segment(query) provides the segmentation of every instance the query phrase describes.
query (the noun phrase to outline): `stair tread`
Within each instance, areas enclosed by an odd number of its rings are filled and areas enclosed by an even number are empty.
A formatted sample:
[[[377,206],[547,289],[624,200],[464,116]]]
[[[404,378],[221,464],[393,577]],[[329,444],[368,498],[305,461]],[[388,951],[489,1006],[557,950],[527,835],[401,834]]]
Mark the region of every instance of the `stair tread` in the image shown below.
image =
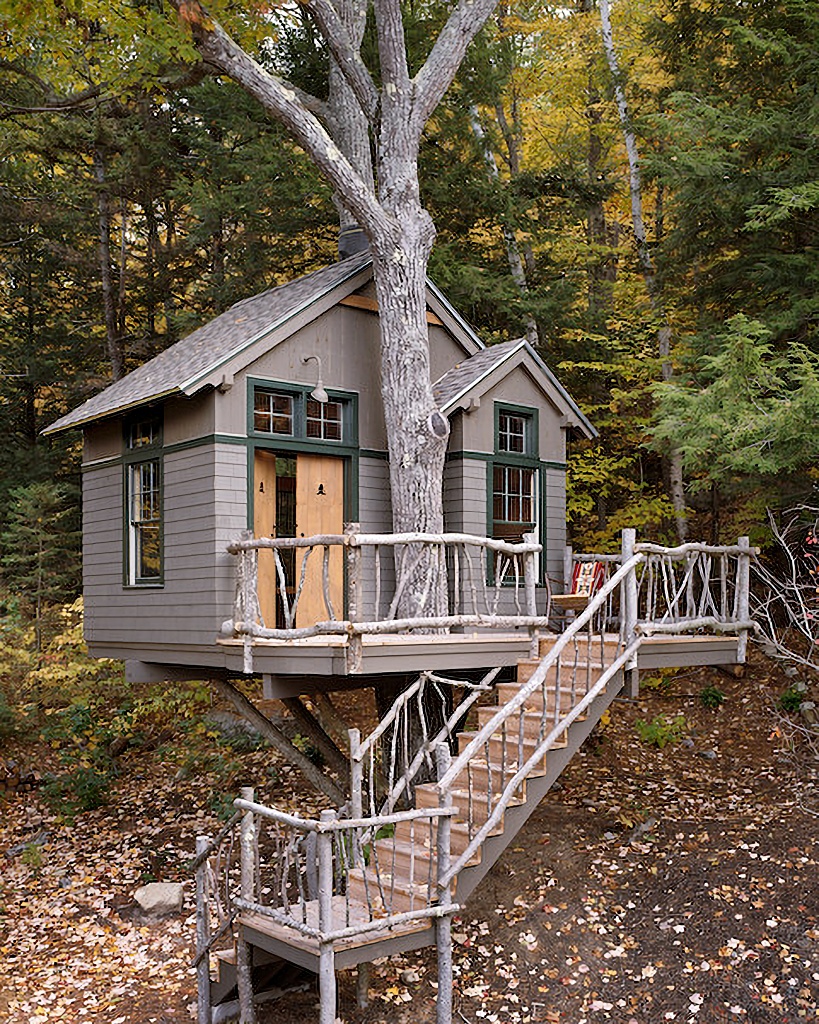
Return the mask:
[[[296,948],[318,955],[319,945],[317,938],[301,933],[295,928],[274,920],[264,915],[247,911],[239,915],[239,923]],[[378,927],[375,931],[338,940],[334,944],[336,950],[366,946],[400,934],[407,934],[426,930],[431,926],[427,920],[421,920],[390,924],[384,914],[384,928]],[[341,895],[332,897],[332,930],[340,930],[354,924],[365,924],[379,919],[378,915],[372,914],[365,903],[350,897]],[[310,900],[303,905],[307,926],[318,929],[318,900]],[[298,912],[297,921],[301,921],[302,904],[294,904],[291,909]]]

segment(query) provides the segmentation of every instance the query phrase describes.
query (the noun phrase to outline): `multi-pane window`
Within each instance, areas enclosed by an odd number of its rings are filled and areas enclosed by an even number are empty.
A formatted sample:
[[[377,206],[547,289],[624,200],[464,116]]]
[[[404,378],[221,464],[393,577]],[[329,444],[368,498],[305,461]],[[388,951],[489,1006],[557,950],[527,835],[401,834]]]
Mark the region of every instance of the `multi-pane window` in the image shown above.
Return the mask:
[[[260,432],[294,436],[294,399],[292,395],[256,389],[254,396],[254,429]]]
[[[126,582],[132,585],[161,583],[163,574],[162,556],[163,526],[162,495],[162,426],[159,417],[131,420],[126,427],[125,501],[126,539]]]
[[[507,452],[519,454],[529,454],[529,429],[531,421],[528,417],[511,413],[501,410],[498,415],[498,431],[497,444],[499,452]]]
[[[333,398],[325,402],[319,402],[307,391],[280,391],[264,387],[255,387],[253,399],[253,430],[257,433],[283,436],[295,440],[308,439],[312,441],[349,442],[349,424],[345,422],[349,408],[349,402]]]
[[[306,437],[328,440],[342,440],[342,406],[340,402],[331,401],[321,402],[308,398],[306,402]]]
[[[162,507],[161,498],[161,468],[159,458],[135,463],[128,466],[130,521],[130,574],[132,583],[159,581],[162,575],[161,556]]]
[[[533,525],[535,520],[534,514],[535,502],[535,471],[531,468],[501,465],[495,465],[493,469],[493,517],[496,523],[508,523]]]
[[[494,459],[491,464],[488,484],[491,488],[491,534],[496,538],[519,544],[526,533],[539,534],[539,493],[540,479],[537,447],[536,412],[511,408],[496,407],[496,430]]]

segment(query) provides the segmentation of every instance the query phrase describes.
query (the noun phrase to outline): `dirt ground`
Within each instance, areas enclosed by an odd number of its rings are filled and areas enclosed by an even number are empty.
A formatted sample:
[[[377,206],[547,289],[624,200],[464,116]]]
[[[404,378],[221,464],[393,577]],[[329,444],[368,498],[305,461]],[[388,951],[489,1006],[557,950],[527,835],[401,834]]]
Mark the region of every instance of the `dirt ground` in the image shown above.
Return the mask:
[[[794,738],[775,701],[794,680],[757,655],[742,680],[704,669],[644,683],[638,701],[616,701],[608,722],[585,747],[473,897],[455,928],[455,1023],[657,1024],[664,1021],[819,1022],[819,763]],[[149,752],[136,752],[123,758],[123,772],[108,805],[65,822],[47,811],[35,792],[13,795],[0,810],[0,1020],[8,1024],[94,1021],[100,1024],[165,1024],[191,1020],[196,985],[190,965],[194,926],[190,885],[183,914],[159,924],[146,924],[134,912],[133,892],[145,879],[182,880],[198,834],[218,831],[209,773],[178,780],[178,768]],[[426,951],[375,964],[368,1008],[356,1008],[352,975],[341,975],[339,1014],[349,1024],[424,1024],[435,1020],[435,953]],[[297,777],[263,751],[245,755],[243,768],[260,788],[260,797],[310,813]],[[264,1024],[313,1024],[317,1019],[315,992],[304,992],[264,1008]],[[685,719],[679,738],[660,749],[640,741],[635,721]],[[48,750],[25,744],[12,753],[42,767],[48,765]],[[704,708],[699,693],[710,684],[727,696],[719,708]]]

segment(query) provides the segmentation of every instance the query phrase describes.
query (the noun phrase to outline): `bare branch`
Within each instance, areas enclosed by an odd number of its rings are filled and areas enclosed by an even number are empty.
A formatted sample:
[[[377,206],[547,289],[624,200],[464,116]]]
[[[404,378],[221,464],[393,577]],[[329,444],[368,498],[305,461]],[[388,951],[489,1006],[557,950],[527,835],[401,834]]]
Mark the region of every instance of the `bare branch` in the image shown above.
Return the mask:
[[[261,103],[263,107],[287,128],[329,182],[344,198],[344,202],[367,232],[389,231],[390,225],[373,192],[344,156],[319,120],[301,101],[297,93],[276,76],[269,73],[254,60],[197,4],[183,0],[170,0],[181,13],[191,30],[196,45],[206,62],[234,80]]]
[[[379,94],[370,74],[361,57],[359,43],[351,37],[347,27],[330,0],[307,0],[305,6],[317,25],[339,69],[350,86],[361,108],[371,125],[376,123],[379,105]]]
[[[470,43],[483,26],[497,4],[497,0],[460,0],[437,39],[427,60],[415,78],[414,123],[419,134],[449,87],[464,57]]]

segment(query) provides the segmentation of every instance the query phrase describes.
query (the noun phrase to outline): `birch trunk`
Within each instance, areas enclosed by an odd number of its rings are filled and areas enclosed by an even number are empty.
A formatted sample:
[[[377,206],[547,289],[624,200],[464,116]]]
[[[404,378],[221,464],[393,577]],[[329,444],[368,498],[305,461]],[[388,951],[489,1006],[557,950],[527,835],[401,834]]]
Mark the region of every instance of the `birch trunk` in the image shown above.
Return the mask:
[[[524,299],[530,294],[522,257],[514,231],[507,223],[502,223],[502,229],[510,272],[520,295]],[[481,149],[488,172],[493,181],[499,181],[499,172],[496,160],[479,119],[477,108],[473,106],[470,110],[470,120],[473,133]],[[537,347],[539,342],[537,325],[533,315],[526,313],[526,338],[533,347]]]
[[[636,136],[632,128],[628,105],[622,83],[622,76],[613,40],[609,0],[599,0],[601,23],[605,54],[614,85],[615,95],[628,159],[632,225],[640,266],[653,312],[660,318],[661,325],[658,331],[658,352],[661,362],[662,380],[668,380],[673,374],[670,356],[671,330],[664,312],[656,278],[655,268],[648,244],[643,214],[641,177]],[[673,447],[668,457],[669,491],[675,515],[676,528],[679,541],[684,543],[688,534],[688,528],[681,454]]]

